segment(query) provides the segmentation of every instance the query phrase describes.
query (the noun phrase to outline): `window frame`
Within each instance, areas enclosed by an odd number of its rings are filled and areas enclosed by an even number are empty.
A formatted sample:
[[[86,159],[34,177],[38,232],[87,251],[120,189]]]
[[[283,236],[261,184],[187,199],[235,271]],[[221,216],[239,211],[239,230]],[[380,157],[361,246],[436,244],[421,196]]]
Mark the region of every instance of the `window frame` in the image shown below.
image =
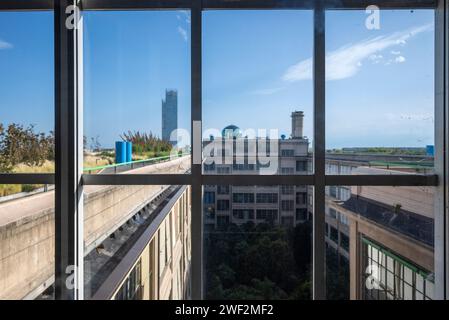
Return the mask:
[[[436,186],[435,213],[435,297],[441,299],[448,298],[448,205],[448,130],[448,46],[449,6],[444,0],[420,0],[404,1],[384,0],[374,1],[382,9],[430,8],[435,10],[435,175],[325,175],[325,12],[329,9],[364,9],[373,2],[365,0],[344,0],[340,1],[324,0],[311,1],[299,0],[239,0],[235,1],[221,0],[5,0],[0,2],[0,11],[35,10],[54,10],[55,64],[55,163],[56,169],[54,174],[0,174],[0,183],[11,184],[55,184],[55,298],[60,299],[83,299],[83,185],[191,185],[192,213],[191,231],[192,235],[192,299],[203,299],[203,242],[202,186],[210,185],[309,185],[314,187],[313,198],[314,215],[313,234],[313,299],[326,299],[325,261],[325,187],[342,185],[351,186]],[[201,166],[202,138],[202,56],[202,11],[219,9],[236,10],[309,9],[314,11],[314,77],[314,150],[313,161],[314,173],[309,175],[217,175],[203,174]],[[183,9],[191,11],[191,170],[189,174],[121,175],[95,175],[82,173],[82,99],[81,95],[82,74],[82,27],[71,30],[65,29],[66,7],[77,3],[82,10],[122,10]],[[75,265],[75,289],[67,289],[65,285],[67,267]]]

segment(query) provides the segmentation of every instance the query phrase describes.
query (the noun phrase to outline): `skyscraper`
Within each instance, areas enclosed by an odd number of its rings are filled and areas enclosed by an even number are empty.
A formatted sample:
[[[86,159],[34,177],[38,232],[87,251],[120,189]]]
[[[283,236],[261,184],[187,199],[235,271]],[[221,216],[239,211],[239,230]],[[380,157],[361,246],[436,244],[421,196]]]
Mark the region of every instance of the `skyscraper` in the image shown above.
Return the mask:
[[[170,140],[170,136],[172,132],[178,128],[178,117],[177,113],[178,109],[177,102],[177,90],[166,90],[165,95],[165,100],[162,100],[162,138],[163,140],[172,142],[173,144],[176,143],[176,140]]]

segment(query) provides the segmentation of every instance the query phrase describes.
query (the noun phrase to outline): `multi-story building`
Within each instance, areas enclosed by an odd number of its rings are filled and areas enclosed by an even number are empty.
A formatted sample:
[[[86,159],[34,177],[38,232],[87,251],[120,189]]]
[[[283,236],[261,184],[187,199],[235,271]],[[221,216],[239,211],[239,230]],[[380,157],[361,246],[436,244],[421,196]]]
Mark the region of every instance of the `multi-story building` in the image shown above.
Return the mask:
[[[336,253],[349,266],[349,279],[346,279],[351,299],[432,299],[434,282],[434,254],[433,250],[434,224],[434,187],[354,186],[328,186],[327,190],[326,205],[326,242],[328,249]],[[413,156],[408,159],[403,155],[399,156],[339,154],[328,154],[327,174],[408,174],[412,171],[425,172],[432,169],[425,165],[408,165],[410,159],[421,164],[431,163],[432,159],[428,156]],[[379,158],[385,158],[379,167],[370,167],[374,163],[379,166]]]
[[[176,141],[171,139],[171,135],[178,127],[178,105],[177,90],[166,90],[165,95],[165,100],[162,100],[162,139],[166,141],[170,141],[172,143],[176,143]]]
[[[349,271],[346,285],[349,289],[347,298],[358,299],[431,299],[433,290],[433,188],[428,187],[340,186],[327,186],[326,191],[326,245],[328,250],[337,254],[340,263],[346,264]],[[206,227],[214,228],[231,223],[235,224],[268,222],[285,226],[294,226],[298,223],[310,220],[313,214],[313,207],[311,201],[312,190],[305,186],[250,186],[206,185],[204,189],[203,206]],[[428,173],[432,170],[433,157],[416,155],[387,155],[368,153],[327,153],[326,158],[326,174],[359,174],[370,175]],[[231,138],[232,143],[226,147],[226,139],[211,138],[203,144],[208,147],[206,157],[213,155],[230,156],[231,161],[205,162],[204,169],[205,174],[261,174],[262,167],[256,159],[262,138],[248,139],[237,126],[231,125],[223,129],[221,138]],[[308,150],[309,142],[302,134],[303,112],[293,112],[292,117],[292,132],[290,137],[276,140],[274,151],[268,147],[270,139],[266,139],[268,153],[277,159],[275,174],[303,174],[308,172],[312,158]],[[243,145],[243,160],[238,157],[239,142]],[[373,285],[365,285],[370,280]]]
[[[306,174],[310,167],[309,150],[309,141],[303,134],[303,119],[304,115],[302,111],[292,112],[292,128],[290,137],[274,138],[257,137],[251,138],[243,135],[240,129],[233,125],[228,126],[222,130],[222,137],[212,137],[203,143],[210,152],[205,155],[204,173],[209,174],[249,174],[254,175],[263,174],[269,170],[269,174]],[[216,186],[206,185],[204,189],[204,204],[205,222],[207,226],[212,227],[230,223],[240,224],[250,221],[255,223],[268,222],[289,226],[293,226],[308,219],[308,188],[304,186]],[[208,157],[214,157],[214,161],[209,161]],[[215,156],[221,152],[220,156]]]

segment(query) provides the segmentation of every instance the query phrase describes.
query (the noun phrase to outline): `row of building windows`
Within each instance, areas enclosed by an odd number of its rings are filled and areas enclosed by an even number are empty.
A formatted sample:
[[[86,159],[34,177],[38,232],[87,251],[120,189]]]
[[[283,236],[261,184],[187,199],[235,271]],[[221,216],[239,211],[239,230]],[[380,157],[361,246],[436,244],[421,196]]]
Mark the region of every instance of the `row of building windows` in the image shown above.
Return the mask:
[[[234,209],[233,212],[233,217],[239,219],[254,219],[254,210],[252,209]]]
[[[273,204],[278,203],[278,193],[256,193],[256,202],[259,203]],[[254,203],[254,193],[233,193],[233,202],[238,203]],[[307,203],[307,193],[303,192],[296,192],[296,204],[303,205]],[[209,191],[204,193],[204,204],[215,204],[215,193]],[[219,199],[217,202],[217,210],[228,210],[230,205],[229,200],[223,199]],[[294,206],[294,200],[282,200],[282,208],[286,207],[288,211],[292,211]],[[220,189],[220,194],[225,194],[229,193],[229,189]]]
[[[290,185],[282,185],[281,188],[281,194],[285,195],[289,195],[294,194],[294,186]]]
[[[285,149],[281,150],[281,156],[286,157],[293,157],[294,155],[294,150],[290,149]]]
[[[345,201],[349,199],[351,195],[351,191],[349,187],[345,187],[329,186],[330,187],[326,187],[327,194],[331,197],[332,197],[339,200]]]
[[[307,161],[305,160],[297,160],[296,163],[296,168],[291,167],[285,167],[281,168],[281,174],[294,174],[296,169],[296,172],[307,172],[308,168]],[[245,163],[241,164],[234,163],[232,166],[233,171],[255,171],[270,165],[256,163],[258,164]],[[217,165],[214,163],[210,164],[204,164],[204,171],[208,172],[209,171],[213,171],[217,170],[217,174],[230,174],[230,167],[228,166]]]
[[[233,193],[233,202],[238,203],[254,203],[254,193]]]
[[[344,214],[339,212],[332,208],[329,208],[326,213],[327,215],[345,225],[349,225],[349,221],[348,217]]]
[[[278,203],[278,194],[276,193],[258,193],[256,199],[257,197],[257,203]]]
[[[272,221],[277,220],[278,216],[278,210],[270,209],[257,209],[256,214],[256,218],[259,220],[263,220]]]

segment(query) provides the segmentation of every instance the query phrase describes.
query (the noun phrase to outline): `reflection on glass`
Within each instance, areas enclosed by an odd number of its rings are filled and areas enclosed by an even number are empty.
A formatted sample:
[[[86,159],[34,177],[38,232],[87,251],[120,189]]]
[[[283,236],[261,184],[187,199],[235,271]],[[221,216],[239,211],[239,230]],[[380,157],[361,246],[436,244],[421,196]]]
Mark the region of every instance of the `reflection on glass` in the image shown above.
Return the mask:
[[[312,188],[304,186],[210,186],[204,186],[203,208],[204,224],[204,254],[206,278],[205,289],[205,299],[311,299],[311,242],[312,206],[309,200]]]
[[[379,28],[373,28],[365,23],[368,16],[365,10],[355,10],[333,11],[326,11],[326,157],[329,174],[358,174],[358,167],[368,167],[423,174],[433,174],[434,147],[434,10],[381,10]],[[350,170],[339,169],[338,163],[344,163]],[[376,174],[376,171],[368,171],[364,174]]]
[[[145,174],[158,173],[184,173],[189,169],[190,139],[190,11],[134,11],[94,12],[88,11],[83,13],[84,25],[84,154],[84,172],[89,173],[136,173],[135,168],[144,168],[137,173]],[[186,166],[177,171],[160,169],[158,164],[168,162],[178,157],[183,158]]]
[[[53,33],[53,12],[0,12],[0,147],[0,173],[45,173],[54,172],[54,64]]]
[[[326,205],[327,291],[329,299],[393,299],[420,300],[433,298],[434,282],[433,268],[434,254],[434,187],[396,187],[362,186],[351,187],[334,186],[328,187]]]

